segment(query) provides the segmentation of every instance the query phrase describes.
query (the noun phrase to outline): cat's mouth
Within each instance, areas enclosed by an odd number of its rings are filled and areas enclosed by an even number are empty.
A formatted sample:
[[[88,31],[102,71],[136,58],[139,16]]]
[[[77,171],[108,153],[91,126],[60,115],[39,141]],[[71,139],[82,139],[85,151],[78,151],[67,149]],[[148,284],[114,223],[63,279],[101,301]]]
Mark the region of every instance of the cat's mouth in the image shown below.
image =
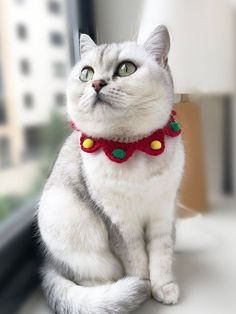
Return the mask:
[[[95,106],[104,105],[108,105],[106,106],[112,107],[112,104],[107,101],[103,95],[104,94],[100,94],[98,93],[94,103]]]
[[[106,95],[103,93],[98,93],[95,98],[92,106],[95,110],[99,110],[100,107],[103,112],[107,109],[110,112],[112,109],[112,112],[117,111],[123,112],[122,108],[116,105],[117,104],[107,99]]]

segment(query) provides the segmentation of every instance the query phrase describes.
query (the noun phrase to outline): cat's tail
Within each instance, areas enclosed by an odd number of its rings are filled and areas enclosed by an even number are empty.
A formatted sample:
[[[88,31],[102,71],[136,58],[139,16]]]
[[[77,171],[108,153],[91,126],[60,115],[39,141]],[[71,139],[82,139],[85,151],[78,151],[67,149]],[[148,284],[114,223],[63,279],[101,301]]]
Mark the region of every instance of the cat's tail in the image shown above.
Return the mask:
[[[121,314],[128,313],[134,310],[150,296],[150,282],[146,280],[143,280],[137,277],[126,277],[117,281],[118,282],[92,287],[85,287],[77,285],[64,277],[51,268],[46,268],[43,272],[43,284],[44,292],[49,303],[55,313],[60,314],[68,313],[73,314]]]

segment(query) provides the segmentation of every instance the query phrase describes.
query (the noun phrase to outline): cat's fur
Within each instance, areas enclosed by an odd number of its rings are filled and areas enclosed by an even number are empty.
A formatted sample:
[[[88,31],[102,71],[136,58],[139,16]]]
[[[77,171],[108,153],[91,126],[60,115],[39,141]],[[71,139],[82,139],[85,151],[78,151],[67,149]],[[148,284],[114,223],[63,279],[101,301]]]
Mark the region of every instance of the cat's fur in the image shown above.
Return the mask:
[[[173,235],[175,216],[175,203],[177,190],[181,179],[184,161],[184,153],[181,138],[166,138],[166,149],[162,155],[155,157],[137,151],[126,163],[118,164],[108,159],[101,149],[92,155],[81,151],[79,143],[80,132],[74,131],[64,144],[43,192],[39,207],[38,220],[42,241],[45,247],[47,259],[43,272],[43,287],[49,303],[56,313],[100,314],[105,313],[127,313],[135,309],[152,294],[155,299],[166,304],[176,303],[179,296],[179,290],[172,273],[173,248]],[[169,47],[169,37],[167,29],[163,26],[158,26],[144,45],[139,45],[134,42],[96,46],[87,35],[81,35],[81,60],[74,68],[69,79],[67,95],[69,116],[80,130],[91,136],[130,142],[146,136],[167,123],[173,105],[173,89],[171,77],[167,62]],[[86,83],[79,80],[81,69],[86,65],[92,66],[95,72],[93,80],[104,79],[108,84],[100,90],[99,102],[91,81]],[[117,65],[124,60],[129,60],[137,65],[137,71],[128,77],[118,77],[114,75]]]

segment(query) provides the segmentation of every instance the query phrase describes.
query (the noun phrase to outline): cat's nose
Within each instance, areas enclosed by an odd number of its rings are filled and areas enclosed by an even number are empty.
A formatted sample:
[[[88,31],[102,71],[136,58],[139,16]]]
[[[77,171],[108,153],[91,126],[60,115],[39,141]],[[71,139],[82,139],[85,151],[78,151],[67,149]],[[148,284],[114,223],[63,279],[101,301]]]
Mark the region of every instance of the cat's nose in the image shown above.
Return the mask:
[[[103,80],[94,80],[92,83],[92,87],[94,88],[97,93],[106,85],[108,84]]]

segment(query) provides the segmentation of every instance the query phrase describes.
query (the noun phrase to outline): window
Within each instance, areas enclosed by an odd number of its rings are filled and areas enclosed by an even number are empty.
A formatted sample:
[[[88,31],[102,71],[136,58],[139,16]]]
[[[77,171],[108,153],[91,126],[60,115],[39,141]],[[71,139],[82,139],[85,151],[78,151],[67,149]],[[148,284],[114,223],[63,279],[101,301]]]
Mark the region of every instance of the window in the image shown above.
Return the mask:
[[[54,62],[53,65],[53,75],[56,77],[65,77],[66,75],[66,67],[64,63],[60,62]]]
[[[50,35],[50,40],[53,45],[58,46],[62,46],[64,42],[64,38],[62,34],[58,32],[52,32]]]
[[[31,109],[33,106],[33,98],[32,94],[28,93],[26,93],[23,97],[24,103],[26,108]]]
[[[48,9],[51,13],[56,14],[60,14],[61,12],[61,4],[57,1],[49,1],[48,4]]]
[[[22,73],[22,74],[26,75],[30,73],[30,64],[28,60],[24,59],[20,61],[20,69]]]
[[[2,124],[6,122],[6,116],[5,103],[3,87],[3,82],[2,73],[1,62],[0,64],[0,124]]]
[[[0,167],[2,168],[6,168],[10,166],[11,164],[10,148],[10,144],[8,138],[6,137],[1,137],[0,140]]]
[[[42,128],[38,127],[26,127],[24,131],[25,143],[26,149],[25,147],[24,159],[39,158],[42,146],[42,135],[43,131]]]
[[[57,93],[56,95],[55,93],[55,104],[58,106],[64,106],[65,104],[65,94],[61,93]]]
[[[26,39],[28,36],[27,29],[25,25],[23,24],[18,24],[17,27],[17,34],[20,39]]]
[[[0,124],[2,124],[6,122],[6,113],[4,104],[4,100],[0,98]]]

